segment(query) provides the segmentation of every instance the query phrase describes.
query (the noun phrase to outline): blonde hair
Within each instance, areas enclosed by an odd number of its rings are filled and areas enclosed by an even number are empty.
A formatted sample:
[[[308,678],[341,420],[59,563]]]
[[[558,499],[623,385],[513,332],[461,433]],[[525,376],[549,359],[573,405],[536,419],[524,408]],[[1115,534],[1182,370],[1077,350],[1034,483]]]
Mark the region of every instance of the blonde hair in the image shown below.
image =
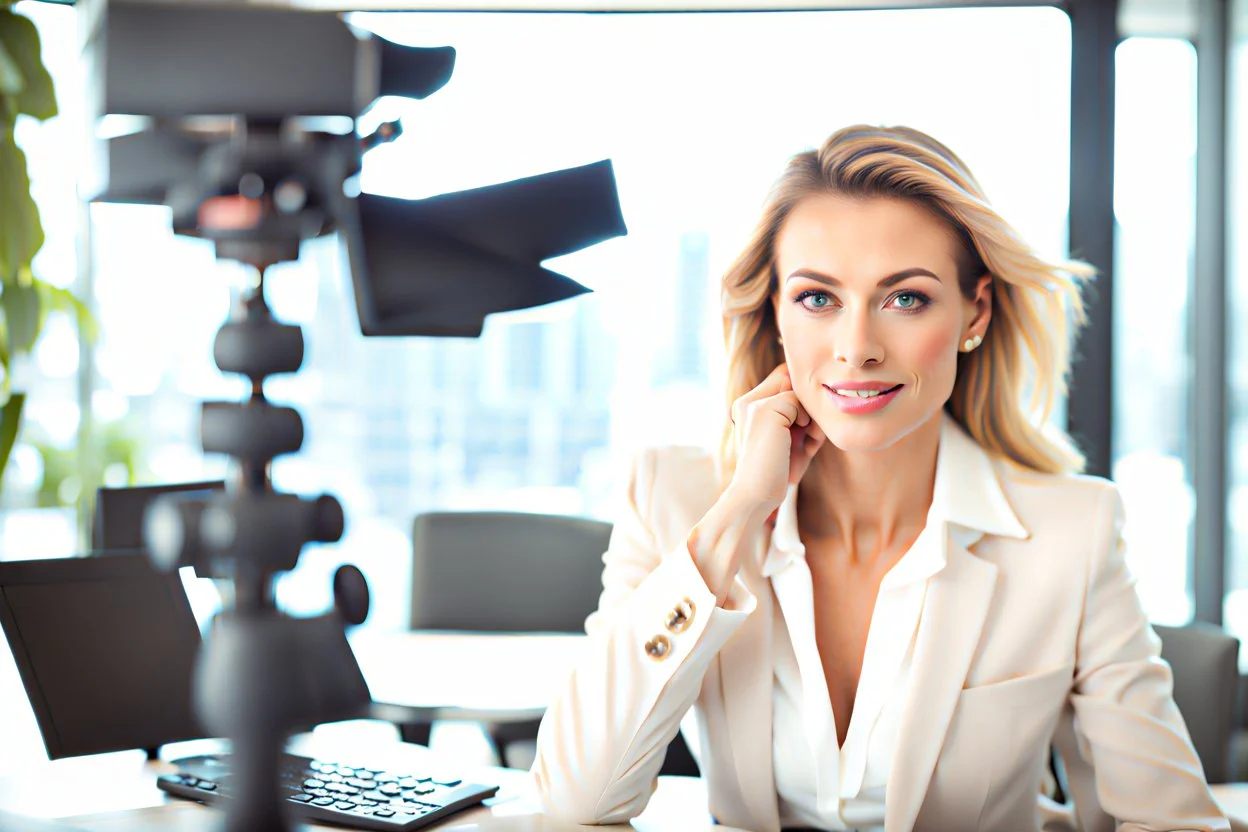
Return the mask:
[[[981,346],[970,353],[959,353],[956,382],[946,410],[983,448],[1028,469],[1048,473],[1081,473],[1085,460],[1067,434],[1045,426],[1057,399],[1065,392],[1074,334],[1086,320],[1080,288],[1096,272],[1090,265],[1076,261],[1046,262],[989,205],[982,189],[961,160],[944,145],[920,131],[904,127],[881,128],[859,125],[837,131],[818,149],[794,155],[769,194],[761,218],[749,242],[724,275],[721,294],[725,343],[728,354],[727,396],[729,404],[759,384],[784,359],[771,300],[778,288],[774,260],[774,240],[798,201],[815,194],[895,198],[921,205],[946,222],[961,245],[958,280],[965,297],[972,298],[979,277],[990,273],[993,313]],[[730,476],[736,461],[731,423],[726,425],[721,450],[722,470]]]

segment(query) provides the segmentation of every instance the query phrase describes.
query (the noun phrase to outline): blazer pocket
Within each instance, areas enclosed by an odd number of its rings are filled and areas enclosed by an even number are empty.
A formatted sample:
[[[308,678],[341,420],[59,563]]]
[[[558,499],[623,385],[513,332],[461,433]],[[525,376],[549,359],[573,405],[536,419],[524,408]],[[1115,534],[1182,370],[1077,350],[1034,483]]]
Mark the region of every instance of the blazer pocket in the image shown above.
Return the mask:
[[[965,688],[961,692],[948,739],[950,761],[965,778],[977,780],[972,804],[979,807],[977,829],[996,831],[1016,827],[1018,818],[1034,810],[1043,766],[1058,714],[1073,681],[1073,665]]]
[[[958,703],[960,708],[1006,708],[1011,710],[1021,707],[1028,708],[1048,701],[1061,702],[1061,695],[1069,691],[1073,682],[1074,665],[1041,672],[1014,677],[999,681],[963,688]]]

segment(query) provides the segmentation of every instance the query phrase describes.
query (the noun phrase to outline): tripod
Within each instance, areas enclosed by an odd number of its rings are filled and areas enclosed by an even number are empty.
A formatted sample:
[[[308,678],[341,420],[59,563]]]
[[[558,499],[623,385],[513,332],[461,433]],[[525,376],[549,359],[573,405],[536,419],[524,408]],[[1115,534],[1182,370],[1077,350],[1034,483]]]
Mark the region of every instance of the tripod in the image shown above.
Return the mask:
[[[279,766],[286,737],[321,723],[364,716],[372,700],[345,635],[345,625],[362,623],[368,612],[369,592],[361,572],[352,565],[341,566],[334,578],[335,609],[317,617],[293,618],[276,609],[272,581],[278,573],[294,569],[305,543],[339,541],[346,525],[340,502],[328,494],[310,499],[276,492],[270,479],[273,458],[300,450],[304,428],[297,410],[268,402],[263,389],[267,376],[298,371],[305,355],[301,328],[276,322],[264,298],[264,275],[272,264],[297,258],[301,238],[318,226],[316,192],[301,191],[311,156],[286,151],[279,136],[262,134],[231,145],[224,170],[233,169],[241,193],[203,200],[198,211],[202,234],[215,239],[218,258],[237,260],[255,269],[257,278],[214,338],[214,361],[222,372],[244,375],[252,383],[246,402],[205,402],[202,409],[201,437],[204,453],[226,453],[238,467],[227,493],[200,499],[167,497],[152,505],[144,525],[152,561],[166,570],[193,564],[198,575],[229,581],[233,597],[214,623],[198,658],[193,687],[194,707],[206,731],[232,741],[233,800],[226,806],[226,832],[283,832],[291,827],[279,794]]]

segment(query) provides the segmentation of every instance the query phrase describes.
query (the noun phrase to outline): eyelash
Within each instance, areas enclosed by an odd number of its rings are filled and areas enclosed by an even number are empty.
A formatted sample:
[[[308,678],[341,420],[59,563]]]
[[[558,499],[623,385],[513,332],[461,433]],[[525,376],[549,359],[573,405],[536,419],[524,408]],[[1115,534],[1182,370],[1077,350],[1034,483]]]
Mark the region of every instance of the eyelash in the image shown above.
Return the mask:
[[[889,298],[889,303],[903,296],[910,296],[916,299],[918,305],[908,308],[897,308],[904,314],[915,314],[931,304],[930,297],[921,292],[914,290],[902,290]],[[806,290],[799,294],[793,302],[805,306],[804,301],[808,298],[816,296],[831,298],[829,293],[819,290]],[[821,310],[805,307],[809,311],[816,312]]]

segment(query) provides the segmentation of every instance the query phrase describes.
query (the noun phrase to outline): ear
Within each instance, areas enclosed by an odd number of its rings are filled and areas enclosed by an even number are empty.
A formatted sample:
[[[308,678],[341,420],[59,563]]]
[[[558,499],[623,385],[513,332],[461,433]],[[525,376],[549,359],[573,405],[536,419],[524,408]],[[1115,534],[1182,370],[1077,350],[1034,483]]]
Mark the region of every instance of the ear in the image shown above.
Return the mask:
[[[967,337],[977,335],[983,336],[987,329],[992,316],[992,282],[994,278],[991,274],[986,274],[978,279],[973,296],[964,301],[965,310],[964,331]]]

